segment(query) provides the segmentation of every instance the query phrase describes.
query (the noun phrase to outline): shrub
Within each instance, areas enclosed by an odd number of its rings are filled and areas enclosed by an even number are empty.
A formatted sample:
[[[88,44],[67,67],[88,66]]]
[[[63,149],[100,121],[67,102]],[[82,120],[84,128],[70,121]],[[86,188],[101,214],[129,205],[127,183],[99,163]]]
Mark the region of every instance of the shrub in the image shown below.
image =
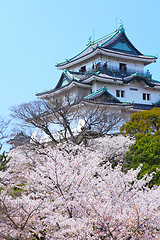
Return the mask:
[[[126,134],[132,135],[132,136],[138,133],[155,133],[155,132],[160,130],[160,108],[153,108],[152,110],[148,110],[141,112],[134,113],[130,116],[130,120],[125,124],[124,123],[120,129],[121,133]]]
[[[135,144],[131,145],[130,149],[124,156],[124,160],[125,162],[123,166],[123,170],[127,171],[127,170],[132,168],[135,169],[141,164],[143,164],[143,165],[140,172],[139,173],[138,178],[142,178],[145,174],[149,174],[153,172],[155,172],[154,178],[150,181],[149,185],[150,187],[154,185],[154,184],[159,185],[160,185],[160,131],[158,131],[153,134],[149,133],[145,134],[140,134],[140,133],[135,135],[135,140],[136,140]]]

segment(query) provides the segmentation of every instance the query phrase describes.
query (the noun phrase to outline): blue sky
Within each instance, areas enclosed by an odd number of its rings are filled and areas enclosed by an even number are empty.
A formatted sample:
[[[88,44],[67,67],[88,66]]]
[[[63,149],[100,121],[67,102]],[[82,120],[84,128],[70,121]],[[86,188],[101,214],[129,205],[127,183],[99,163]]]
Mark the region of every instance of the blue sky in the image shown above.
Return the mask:
[[[60,76],[61,72],[55,68],[55,64],[73,56],[85,48],[89,37],[94,32],[95,39],[99,38],[114,31],[119,26],[118,22],[121,18],[128,37],[138,50],[145,54],[158,55],[160,58],[160,19],[159,14],[160,4],[160,0],[136,0],[132,1],[126,0],[113,0],[115,1],[103,0],[99,1],[95,0],[80,0],[82,1],[71,0],[0,0],[0,94],[0,115],[7,117],[9,114],[9,107],[30,101],[35,100],[35,93],[54,88]],[[160,59],[149,67],[148,67],[156,80],[160,80]]]

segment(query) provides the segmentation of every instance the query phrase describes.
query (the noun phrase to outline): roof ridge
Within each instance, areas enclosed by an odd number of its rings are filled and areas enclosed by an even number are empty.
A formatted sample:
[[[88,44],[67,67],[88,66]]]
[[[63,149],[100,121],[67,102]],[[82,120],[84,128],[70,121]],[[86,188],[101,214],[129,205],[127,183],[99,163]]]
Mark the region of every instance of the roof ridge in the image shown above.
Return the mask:
[[[87,47],[86,47],[81,51],[77,54],[72,57],[73,58],[66,59],[66,61],[61,62],[55,65],[57,66],[68,62],[73,60],[73,59],[77,57],[85,51],[90,47],[99,42],[110,36],[112,37],[110,38],[114,37],[117,33],[119,33],[120,30],[118,30],[120,29],[116,30],[113,32],[104,36],[105,37],[102,37],[94,41],[90,44],[88,45],[87,43]],[[108,41],[110,40],[109,38]]]
[[[86,99],[95,95],[101,92],[106,91],[107,91],[106,85],[105,83],[104,87],[103,87],[95,92],[88,95],[89,96],[84,97],[84,99]]]
[[[108,39],[104,42],[101,44],[101,47],[107,43],[108,42],[112,40],[113,38],[114,40],[115,35],[117,38],[116,34],[117,35],[121,32],[117,31],[118,32],[113,35],[112,36],[112,37]]]
[[[111,35],[111,38],[114,34],[119,33],[119,30],[115,30],[115,31],[109,34],[105,35],[105,36],[98,39],[93,42],[96,43],[97,43],[105,39],[106,38],[110,37]]]
[[[64,73],[68,74],[72,79],[72,80],[76,80],[79,81],[79,79],[74,76],[72,75],[74,74],[70,74],[72,73],[68,70],[64,69]]]
[[[93,93],[88,95],[89,96],[84,97],[85,100],[86,98],[86,100],[91,98],[91,99],[95,97],[93,96],[95,96],[101,93],[101,94],[105,92],[109,93],[108,94],[119,102],[121,101],[118,99],[109,92],[108,91],[106,87],[106,83],[102,88]]]
[[[63,64],[72,60],[78,56],[82,53],[87,49],[91,46],[90,45],[88,46],[80,52],[71,58],[67,59],[66,60],[66,61],[61,62],[55,65],[57,66]]]
[[[159,57],[157,55],[153,55],[143,54],[144,56],[157,58]]]

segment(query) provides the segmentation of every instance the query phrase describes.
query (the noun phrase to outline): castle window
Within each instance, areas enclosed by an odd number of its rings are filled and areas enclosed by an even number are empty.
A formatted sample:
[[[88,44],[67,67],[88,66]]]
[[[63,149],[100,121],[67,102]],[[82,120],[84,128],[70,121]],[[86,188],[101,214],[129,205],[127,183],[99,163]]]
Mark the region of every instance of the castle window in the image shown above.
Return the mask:
[[[130,88],[130,90],[134,91],[138,91],[138,89],[136,88]]]
[[[116,97],[119,97],[124,98],[125,96],[125,91],[123,90],[116,90]]]
[[[122,90],[121,93],[121,97],[124,98],[125,96],[125,91]]]
[[[151,99],[151,94],[145,93],[142,94],[143,100],[145,100],[150,101]]]
[[[116,97],[120,97],[120,90],[116,90]]]
[[[106,61],[103,65],[103,68],[106,69],[107,69],[107,63]]]
[[[86,72],[86,66],[82,66],[79,70],[79,72],[83,72],[82,73]]]
[[[119,70],[125,72],[127,71],[127,64],[121,63],[119,63]]]

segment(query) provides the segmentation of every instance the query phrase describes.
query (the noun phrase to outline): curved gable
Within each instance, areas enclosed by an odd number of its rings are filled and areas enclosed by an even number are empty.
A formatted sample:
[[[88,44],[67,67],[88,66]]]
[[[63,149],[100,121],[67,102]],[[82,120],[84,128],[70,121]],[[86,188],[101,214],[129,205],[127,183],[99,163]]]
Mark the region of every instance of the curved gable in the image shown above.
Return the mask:
[[[145,77],[144,77],[137,75],[133,75],[135,76],[130,76],[123,79],[124,84],[125,83],[129,83],[135,80],[138,82],[141,82],[142,81],[147,85],[151,87],[154,87],[154,83],[153,83],[148,79]]]
[[[71,81],[64,72],[63,74],[62,72],[62,74],[59,81],[58,82],[55,88],[56,89],[58,89],[70,83]]]
[[[129,40],[124,31],[120,33],[114,38],[109,42],[108,43],[104,43],[102,46],[103,48],[112,50],[117,51],[118,51],[131,54],[136,55],[142,55],[134,46]]]

